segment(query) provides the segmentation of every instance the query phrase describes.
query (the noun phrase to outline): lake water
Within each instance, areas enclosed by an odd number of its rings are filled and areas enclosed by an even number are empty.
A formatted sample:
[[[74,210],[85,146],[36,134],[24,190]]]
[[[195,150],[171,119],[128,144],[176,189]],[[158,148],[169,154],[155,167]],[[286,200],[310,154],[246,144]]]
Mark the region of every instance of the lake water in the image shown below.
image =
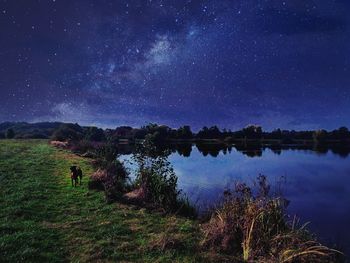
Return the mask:
[[[311,222],[308,227],[329,245],[336,243],[349,255],[350,249],[350,201],[350,156],[341,152],[326,150],[321,153],[311,150],[301,150],[293,149],[277,150],[265,149],[253,151],[238,150],[234,148],[227,150],[207,151],[194,146],[182,151],[174,151],[169,158],[179,178],[178,185],[189,198],[193,202],[202,208],[214,204],[221,198],[224,189],[232,187],[236,181],[251,183],[260,174],[266,175],[272,187],[272,191],[281,187],[285,198],[289,199],[288,213],[300,217],[302,222]],[[131,155],[124,155],[121,159],[129,159]]]

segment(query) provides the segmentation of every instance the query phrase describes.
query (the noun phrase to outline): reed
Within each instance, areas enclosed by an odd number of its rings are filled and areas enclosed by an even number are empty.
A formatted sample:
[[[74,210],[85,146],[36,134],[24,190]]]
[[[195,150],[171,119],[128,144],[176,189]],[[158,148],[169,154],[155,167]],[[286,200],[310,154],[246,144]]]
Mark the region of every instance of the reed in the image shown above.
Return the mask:
[[[211,249],[218,253],[225,253],[240,258],[245,262],[339,262],[338,259],[340,252],[322,245],[308,232],[305,225],[298,227],[298,223],[295,217],[292,222],[288,222],[287,218],[286,209],[288,202],[284,198],[278,197],[273,197],[268,194],[270,189],[265,176],[260,175],[257,179],[257,189],[253,189],[245,184],[237,184],[234,190],[225,192],[225,198],[221,205],[217,207],[208,222],[202,225],[203,237],[201,245],[207,249]]]

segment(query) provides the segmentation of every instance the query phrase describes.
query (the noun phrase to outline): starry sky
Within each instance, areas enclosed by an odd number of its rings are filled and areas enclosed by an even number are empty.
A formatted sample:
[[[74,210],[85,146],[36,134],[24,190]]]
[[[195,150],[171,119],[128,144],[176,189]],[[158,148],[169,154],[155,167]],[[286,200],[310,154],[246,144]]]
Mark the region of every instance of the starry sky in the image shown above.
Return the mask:
[[[350,2],[346,0],[185,0],[113,0],[0,0],[0,121],[62,121],[104,127],[115,127],[121,125],[139,126],[151,122],[177,127],[181,125],[191,125],[195,130],[204,126],[218,125],[223,128],[237,129],[250,124],[260,124],[268,131],[274,128],[297,129],[337,128],[343,125],[350,126]]]

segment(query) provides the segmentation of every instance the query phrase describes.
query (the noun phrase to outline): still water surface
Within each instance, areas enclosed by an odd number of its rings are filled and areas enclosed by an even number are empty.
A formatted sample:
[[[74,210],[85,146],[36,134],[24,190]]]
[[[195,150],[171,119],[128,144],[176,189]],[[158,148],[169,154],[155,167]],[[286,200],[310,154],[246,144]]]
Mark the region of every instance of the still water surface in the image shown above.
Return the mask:
[[[310,150],[291,150],[273,151],[269,149],[265,149],[257,155],[238,151],[234,148],[230,151],[223,151],[217,152],[213,155],[201,152],[194,145],[186,157],[176,152],[172,153],[169,158],[179,178],[178,185],[189,198],[193,202],[202,208],[214,204],[222,197],[223,190],[232,187],[236,181],[251,183],[260,174],[266,175],[273,189],[282,188],[284,197],[290,201],[288,213],[300,217],[303,222],[310,222],[309,229],[316,233],[328,244],[338,244],[349,255],[350,248],[350,155],[340,155],[332,152],[320,153]],[[121,159],[129,159],[131,155],[123,155]]]

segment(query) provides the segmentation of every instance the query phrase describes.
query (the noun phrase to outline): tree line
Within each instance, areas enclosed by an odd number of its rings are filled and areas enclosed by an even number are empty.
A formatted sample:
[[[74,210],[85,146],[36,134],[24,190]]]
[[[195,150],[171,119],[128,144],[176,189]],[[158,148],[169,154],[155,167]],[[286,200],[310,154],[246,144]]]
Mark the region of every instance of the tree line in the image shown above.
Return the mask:
[[[96,127],[85,127],[78,124],[54,122],[56,123],[38,123],[34,124],[24,123],[4,123],[0,124],[0,139],[10,139],[14,138],[19,139],[49,139],[63,141],[78,141],[83,140],[101,142],[108,141],[114,143],[122,141],[134,142],[138,140],[148,139],[156,143],[162,143],[172,141],[190,141],[188,140],[200,141],[213,140],[225,142],[246,141],[279,141],[280,143],[289,144],[302,141],[312,141],[317,143],[350,142],[350,130],[346,127],[341,127],[332,131],[320,130],[301,131],[276,129],[270,132],[263,130],[261,126],[255,125],[249,125],[242,129],[234,131],[225,129],[220,129],[218,126],[204,127],[197,132],[193,132],[190,126],[185,125],[175,129],[165,125],[160,125],[153,123],[138,128],[134,128],[129,126],[121,126],[114,129],[103,129]]]

